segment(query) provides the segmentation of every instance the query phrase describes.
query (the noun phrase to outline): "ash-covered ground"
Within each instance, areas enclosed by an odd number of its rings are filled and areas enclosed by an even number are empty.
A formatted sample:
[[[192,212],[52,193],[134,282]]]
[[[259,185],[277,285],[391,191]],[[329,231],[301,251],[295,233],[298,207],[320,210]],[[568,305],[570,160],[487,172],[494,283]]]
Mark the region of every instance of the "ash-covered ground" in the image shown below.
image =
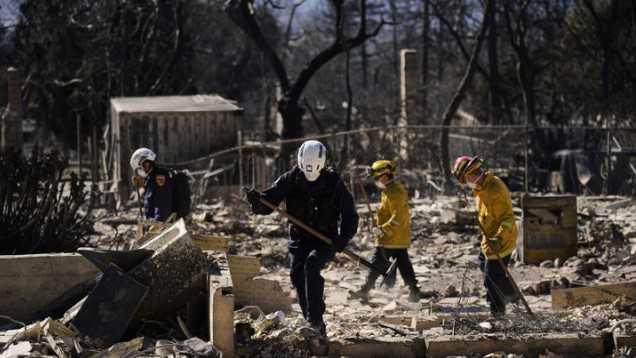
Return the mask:
[[[478,229],[475,222],[474,206],[457,197],[437,197],[411,200],[413,244],[409,251],[421,289],[429,295],[415,304],[407,301],[408,291],[399,276],[395,287],[371,290],[370,301],[364,303],[350,297],[349,292],[361,287],[367,273],[366,269],[340,256],[325,269],[327,312],[325,316],[329,340],[344,340],[352,338],[416,337],[447,334],[472,335],[491,333],[514,335],[533,333],[564,333],[595,334],[608,330],[616,323],[631,317],[632,303],[619,299],[613,304],[569,309],[561,312],[551,311],[550,289],[626,281],[636,274],[636,258],[632,255],[636,242],[636,200],[620,197],[578,197],[578,255],[566,260],[545,261],[539,265],[525,265],[515,256],[509,269],[538,317],[530,320],[522,306],[511,306],[505,319],[488,318],[482,278],[477,259],[479,250]],[[287,251],[287,221],[276,214],[268,216],[253,216],[245,205],[235,201],[196,205],[191,226],[198,231],[230,236],[230,254],[258,256],[262,261],[262,277],[277,280],[294,296],[289,277]],[[238,352],[241,356],[301,357],[311,355],[302,342],[300,330],[303,325],[299,307],[294,305],[294,312],[283,317],[242,317],[251,328],[244,332]],[[123,245],[135,231],[135,210],[131,209],[115,218],[107,215],[95,226],[96,236],[102,246]],[[362,256],[370,258],[374,248],[369,228],[369,214],[365,204],[358,207],[360,218],[359,231],[349,247]],[[387,323],[386,317],[426,317],[441,313],[450,317],[437,327],[418,332],[405,325]],[[520,217],[519,202],[515,198],[515,213]],[[213,254],[223,266],[223,254]]]

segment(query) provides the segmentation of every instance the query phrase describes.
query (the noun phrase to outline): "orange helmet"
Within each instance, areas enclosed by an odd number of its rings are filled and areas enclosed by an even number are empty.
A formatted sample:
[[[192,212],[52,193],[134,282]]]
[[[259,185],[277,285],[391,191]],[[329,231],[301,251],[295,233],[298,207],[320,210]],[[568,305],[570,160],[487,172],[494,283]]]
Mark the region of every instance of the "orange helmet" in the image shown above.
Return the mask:
[[[478,156],[473,157],[465,156],[460,156],[455,160],[452,171],[453,174],[461,184],[465,184],[466,182],[465,178],[467,174],[469,174],[480,168],[483,162],[483,160]]]

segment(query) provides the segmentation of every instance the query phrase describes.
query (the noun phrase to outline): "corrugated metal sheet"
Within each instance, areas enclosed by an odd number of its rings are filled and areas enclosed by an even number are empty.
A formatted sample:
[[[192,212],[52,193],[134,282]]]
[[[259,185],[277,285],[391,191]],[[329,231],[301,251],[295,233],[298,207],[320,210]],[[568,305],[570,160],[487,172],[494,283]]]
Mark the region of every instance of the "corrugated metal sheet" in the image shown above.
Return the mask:
[[[111,104],[115,111],[120,112],[134,113],[165,112],[228,112],[241,111],[242,109],[235,104],[235,102],[225,99],[217,95],[190,95],[188,96],[159,96],[137,97],[123,97],[111,98]]]

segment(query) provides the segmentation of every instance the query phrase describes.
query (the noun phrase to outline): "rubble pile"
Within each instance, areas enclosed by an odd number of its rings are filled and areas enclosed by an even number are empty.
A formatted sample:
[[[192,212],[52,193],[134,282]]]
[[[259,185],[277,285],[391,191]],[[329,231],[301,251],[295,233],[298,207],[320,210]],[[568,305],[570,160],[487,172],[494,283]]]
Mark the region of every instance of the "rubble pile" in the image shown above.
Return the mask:
[[[218,266],[193,243],[183,221],[178,221],[135,250],[115,251],[86,248],[77,251],[101,271],[93,278],[73,288],[53,300],[45,309],[49,315],[63,307],[63,317],[47,318],[24,327],[4,332],[1,339],[0,357],[17,357],[16,350],[27,351],[26,355],[53,354],[59,357],[75,357],[93,353],[95,357],[119,357],[128,354],[139,356],[146,354],[155,354],[157,350],[195,357],[217,357],[219,352],[210,344],[198,339],[185,339],[191,337],[190,330],[180,317],[186,314],[188,304],[197,300],[206,289],[205,281],[208,274],[218,272]],[[195,321],[191,320],[191,329],[199,331]]]
[[[472,206],[468,206],[462,197],[415,198],[411,203],[413,242],[410,253],[416,275],[424,294],[418,303],[407,302],[408,292],[399,275],[395,286],[373,289],[366,303],[349,295],[365,282],[367,269],[339,255],[323,272],[325,280],[327,339],[317,336],[315,331],[308,328],[293,297],[291,311],[264,311],[264,307],[234,304],[235,357],[302,357],[321,356],[330,345],[399,340],[414,342],[423,337],[447,336],[502,335],[508,337],[536,334],[579,333],[583,335],[598,335],[615,329],[628,334],[636,334],[635,325],[627,322],[636,312],[634,297],[617,297],[614,303],[552,311],[550,295],[552,290],[636,280],[636,262],[632,259],[636,244],[636,202],[621,198],[578,198],[578,254],[565,260],[549,260],[537,265],[526,265],[513,255],[512,273],[538,317],[530,320],[520,307],[512,306],[505,318],[489,318],[481,272],[478,267],[479,235]],[[104,212],[94,227],[93,241],[103,249],[122,250],[140,255],[140,262],[147,262],[143,269],[129,263],[130,259],[119,258],[111,268],[113,254],[98,254],[96,259],[112,258],[100,263],[101,279],[93,282],[90,289],[67,307],[65,316],[30,321],[25,329],[17,325],[0,327],[0,356],[37,355],[116,357],[170,356],[217,357],[221,351],[205,339],[187,338],[193,335],[204,338],[206,329],[197,328],[189,322],[184,326],[177,321],[177,317],[187,317],[185,294],[173,294],[185,281],[193,290],[186,295],[192,298],[206,288],[200,277],[206,271],[218,275],[230,265],[226,255],[256,256],[260,262],[257,280],[273,280],[286,291],[291,290],[287,243],[287,222],[278,215],[252,216],[245,205],[231,202],[197,205],[188,226],[191,231],[228,237],[227,252],[210,253],[208,257],[189,245],[183,246],[187,257],[183,261],[160,248],[172,239],[153,241],[150,257],[131,249],[130,241],[136,238],[138,208],[132,207],[120,213]],[[105,323],[91,305],[104,305],[105,294],[99,294],[100,300],[91,299],[92,292],[115,292],[122,286],[128,300],[117,304],[119,321],[104,332],[90,330],[91,322]],[[350,249],[369,259],[375,250],[368,224],[363,219]],[[169,272],[153,276],[163,268],[185,265],[192,270],[187,272]],[[362,219],[368,214],[367,204],[357,206]],[[90,339],[88,332],[103,334],[102,341]],[[136,305],[146,301],[152,303],[139,310]],[[167,293],[176,301],[166,304]],[[83,325],[79,323],[82,317],[91,317]]]
[[[289,318],[283,312],[279,311],[265,315],[257,306],[249,306],[235,311],[235,331],[238,347],[236,352],[239,357],[281,357],[285,358],[308,357],[312,355],[310,345],[303,335],[302,330],[306,325],[301,317]]]
[[[114,344],[109,347],[97,347],[81,337],[80,333],[74,330],[72,326],[65,325],[58,320],[48,318],[23,328],[7,330],[0,334],[0,357],[33,357],[46,356],[69,357],[92,357],[97,358],[124,357],[166,357],[170,356],[201,357],[214,358],[221,357],[221,352],[211,344],[196,337],[187,339],[177,340],[173,337],[169,339],[154,339],[147,336],[142,336]]]
[[[423,333],[436,334],[477,335],[484,333],[500,333],[510,336],[534,333],[569,333],[574,332],[587,335],[599,335],[620,321],[631,317],[627,314],[619,312],[613,304],[595,306],[588,306],[560,312],[539,313],[534,319],[521,312],[511,312],[505,316],[497,319],[491,318],[484,320],[479,319],[479,317],[471,319],[469,315],[463,315],[451,320],[444,322],[440,329],[433,329],[429,332]]]
[[[636,239],[636,201],[632,199],[588,198],[582,197],[579,201],[579,235],[580,249],[577,256],[584,259],[588,259],[594,257],[598,259],[600,263],[607,265],[616,265],[633,263],[632,258],[632,240]]]

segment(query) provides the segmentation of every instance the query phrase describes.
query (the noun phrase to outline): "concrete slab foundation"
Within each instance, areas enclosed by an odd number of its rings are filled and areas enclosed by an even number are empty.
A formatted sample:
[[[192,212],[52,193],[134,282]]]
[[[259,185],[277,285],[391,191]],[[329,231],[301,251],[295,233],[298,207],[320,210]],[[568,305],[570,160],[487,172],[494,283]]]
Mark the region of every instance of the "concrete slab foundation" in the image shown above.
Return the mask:
[[[78,254],[62,253],[54,254],[14,255],[0,256],[0,314],[9,316],[17,320],[28,321],[34,313],[39,311],[68,290],[86,281],[94,278],[100,271],[94,265]]]
[[[608,337],[594,336],[587,337],[574,334],[531,334],[509,337],[498,335],[456,336],[442,336],[426,338],[427,354],[429,358],[439,357],[469,355],[473,353],[484,353],[501,352],[522,354],[528,357],[536,357],[547,349],[554,353],[571,356],[575,355],[583,357],[598,357],[612,352],[608,345]]]

